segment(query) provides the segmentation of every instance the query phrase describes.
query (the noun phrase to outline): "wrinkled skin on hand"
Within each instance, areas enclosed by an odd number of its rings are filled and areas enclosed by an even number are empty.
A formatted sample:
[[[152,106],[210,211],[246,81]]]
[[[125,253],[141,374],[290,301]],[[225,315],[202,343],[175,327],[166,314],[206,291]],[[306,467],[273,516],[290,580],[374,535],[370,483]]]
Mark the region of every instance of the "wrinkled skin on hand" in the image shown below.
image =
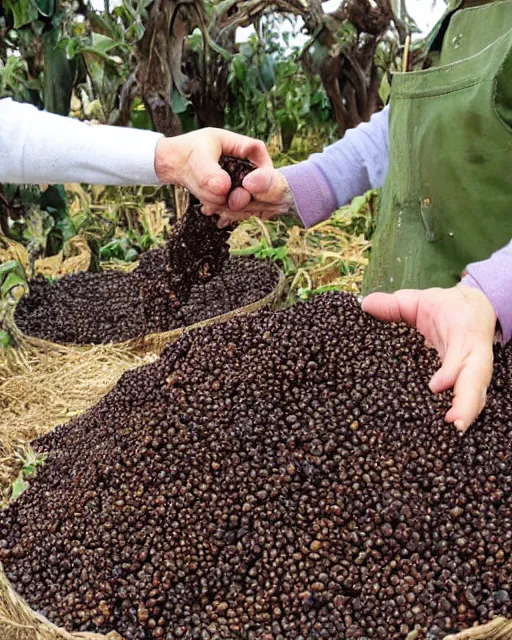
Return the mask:
[[[212,128],[207,128],[171,138],[162,138],[158,141],[155,152],[155,171],[158,178],[162,183],[178,184],[187,188],[201,203],[208,212],[213,213],[227,206],[228,198],[232,198],[235,192],[244,200],[249,201],[251,196],[243,186],[239,187],[230,195],[232,185],[230,175],[218,165],[221,156],[231,156],[250,161],[255,167],[272,171],[272,161],[263,142],[233,132]]]
[[[264,220],[280,215],[286,214],[294,209],[294,198],[285,177],[278,171],[272,167],[265,166],[256,169],[244,179],[241,189],[236,189],[230,194],[227,205],[222,207],[215,207],[203,206],[202,212],[208,215],[219,213],[221,220],[221,224],[227,224],[245,219],[251,216],[257,216]]]
[[[492,376],[494,339],[496,324],[496,314],[488,298],[479,290],[461,284],[449,289],[433,288],[425,290],[401,290],[392,294],[372,293],[364,299],[362,305],[364,311],[385,322],[404,322],[416,328],[438,352],[442,365],[429,382],[430,390],[435,394],[453,387],[453,399],[452,406],[446,415],[447,422],[453,423],[459,431],[464,432],[477,417],[484,407],[486,400],[486,391]]]

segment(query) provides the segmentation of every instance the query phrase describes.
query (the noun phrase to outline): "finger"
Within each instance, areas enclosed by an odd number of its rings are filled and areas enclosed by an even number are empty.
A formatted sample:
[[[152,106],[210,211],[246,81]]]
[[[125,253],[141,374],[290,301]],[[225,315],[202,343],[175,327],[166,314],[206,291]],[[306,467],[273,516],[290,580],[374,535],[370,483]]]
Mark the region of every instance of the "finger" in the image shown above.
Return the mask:
[[[230,216],[237,219],[245,219],[251,216],[266,217],[270,217],[287,213],[290,209],[290,207],[286,205],[267,205],[259,203],[251,203],[241,211],[235,211],[228,207],[222,206],[208,205],[203,207],[203,213],[210,215],[213,213],[220,215]]]
[[[235,221],[225,216],[221,216],[217,222],[217,227],[220,229],[224,228],[234,223]]]
[[[219,214],[220,221],[224,224],[231,224],[244,221],[252,216],[248,215],[242,212],[238,212],[234,214],[229,210],[227,212]]]
[[[219,210],[225,211],[226,213],[230,212],[234,215],[239,213],[245,216],[248,214],[253,215],[257,215],[264,212],[286,212],[291,209],[290,205],[286,203],[265,203],[251,201],[242,210],[238,211],[231,208],[230,206],[226,207],[219,207]]]
[[[473,350],[461,370],[455,384],[452,406],[446,415],[446,421],[455,423],[456,428],[463,432],[472,424],[485,406],[486,398],[486,392],[491,380],[493,365],[493,357],[492,346],[482,346]]]
[[[438,393],[447,389],[452,388],[455,384],[464,364],[465,358],[468,352],[463,350],[464,344],[462,334],[458,333],[452,335],[445,354],[440,354],[442,361],[442,365],[438,371],[433,375],[429,383],[429,387],[433,393]]]
[[[201,212],[206,215],[211,215],[217,213],[221,213],[219,212],[223,210],[230,211],[226,204],[225,198],[222,202],[216,202],[210,198],[201,200],[200,205],[201,203]]]
[[[282,201],[286,190],[287,184],[286,179],[276,170],[271,167],[254,170],[243,179],[243,187],[257,200],[269,203],[277,203]]]
[[[219,206],[215,205],[203,204],[201,208],[201,213],[207,216],[210,216],[216,214],[219,210]]]
[[[253,216],[243,216],[239,215],[237,216],[233,216],[228,214],[226,215],[220,215],[218,220],[217,225],[220,228],[242,221]],[[269,217],[260,216],[256,216],[265,221]]]
[[[251,200],[251,194],[245,189],[241,187],[238,187],[231,193],[228,199],[228,205],[230,209],[237,211],[245,209]]]
[[[216,129],[221,141],[223,154],[247,159],[253,163],[257,167],[272,167],[272,161],[265,145],[263,142],[237,133]]]
[[[211,200],[220,203],[224,202],[231,187],[231,179],[228,173],[222,169],[212,154],[204,153],[200,153],[196,150],[191,153],[188,162],[188,170],[190,174],[192,183],[190,189],[201,201],[206,200]]]
[[[387,322],[405,322],[414,327],[416,326],[418,304],[423,291],[403,289],[392,294],[382,293],[373,293],[364,298],[362,304],[362,310],[380,320]]]
[[[226,205],[226,201],[220,202],[215,202],[210,199],[207,200],[201,200],[201,212],[208,216],[210,216],[215,213],[219,214],[222,211],[231,211]]]

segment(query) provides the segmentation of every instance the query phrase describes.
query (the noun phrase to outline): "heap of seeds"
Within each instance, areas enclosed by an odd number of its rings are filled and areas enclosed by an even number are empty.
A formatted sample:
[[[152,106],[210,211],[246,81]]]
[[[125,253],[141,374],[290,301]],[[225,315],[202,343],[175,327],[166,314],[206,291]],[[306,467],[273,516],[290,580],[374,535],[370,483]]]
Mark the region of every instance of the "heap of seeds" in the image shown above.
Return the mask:
[[[130,273],[110,271],[95,274],[83,272],[66,276],[53,283],[40,276],[30,282],[30,293],[21,300],[16,309],[15,317],[18,327],[27,334],[55,342],[80,344],[120,342],[152,333],[169,331],[220,315],[258,300],[271,293],[277,283],[277,273],[270,263],[248,258],[229,258],[220,275],[192,287],[188,300],[183,306],[176,308],[166,275],[164,250],[153,250],[143,256],[137,269]]]
[[[511,350],[498,348],[486,410],[463,438],[443,421],[451,395],[432,396],[426,384],[438,365],[437,357],[411,328],[381,324],[362,313],[356,300],[347,294],[329,293],[277,313],[262,312],[192,332],[166,348],[159,362],[123,375],[116,387],[96,407],[35,443],[37,450],[48,452],[47,462],[21,498],[0,517],[0,555],[10,580],[32,607],[68,629],[106,633],[115,629],[128,640],[173,639],[222,640],[403,639],[416,629],[418,638],[436,640],[447,633],[512,612],[512,437]]]
[[[178,223],[163,249],[151,251],[143,255],[137,268],[131,273],[109,271],[95,274],[83,272],[66,276],[53,283],[41,276],[31,281],[29,294],[22,299],[16,310],[15,319],[20,329],[30,335],[56,342],[81,344],[120,342],[152,333],[169,331],[223,314],[263,298],[273,290],[277,283],[277,273],[271,264],[259,262],[253,259],[229,258],[229,248],[227,243],[232,226],[221,229],[217,227],[218,216],[206,217],[201,212],[199,203],[194,197],[182,220]],[[224,156],[219,163],[232,177],[231,191],[241,185],[243,179],[254,167],[249,162]]]

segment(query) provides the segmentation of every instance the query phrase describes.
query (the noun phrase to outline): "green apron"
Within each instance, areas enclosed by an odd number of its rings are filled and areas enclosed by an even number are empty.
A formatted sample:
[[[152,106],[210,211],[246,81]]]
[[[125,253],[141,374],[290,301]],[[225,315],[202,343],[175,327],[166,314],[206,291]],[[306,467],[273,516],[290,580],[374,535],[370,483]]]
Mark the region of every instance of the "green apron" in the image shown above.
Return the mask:
[[[439,66],[422,71],[393,74],[391,95],[389,169],[383,189],[370,262],[363,285],[363,294],[375,291],[391,292],[403,288],[449,287],[456,284],[467,264],[485,259],[512,239],[512,0],[501,1],[460,10],[452,14],[444,36]]]

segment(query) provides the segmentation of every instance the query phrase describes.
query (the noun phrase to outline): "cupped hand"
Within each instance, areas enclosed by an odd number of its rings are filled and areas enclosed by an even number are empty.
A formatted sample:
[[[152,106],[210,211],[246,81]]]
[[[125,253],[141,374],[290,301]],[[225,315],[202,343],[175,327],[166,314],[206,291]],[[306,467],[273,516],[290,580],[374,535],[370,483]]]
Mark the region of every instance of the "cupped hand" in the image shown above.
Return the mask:
[[[219,214],[221,218],[220,224],[242,220],[254,215],[266,220],[275,216],[286,214],[294,208],[294,199],[287,181],[283,175],[271,166],[266,166],[255,169],[245,177],[241,188],[236,189],[230,194],[227,206],[219,207],[203,207],[203,212],[207,215],[215,213]]]
[[[493,347],[496,324],[496,314],[488,298],[480,290],[464,285],[458,285],[448,289],[435,288],[423,290],[401,290],[392,294],[374,293],[367,296],[362,303],[363,310],[378,319],[387,322],[404,322],[416,328],[438,352],[442,365],[429,382],[431,392],[437,393],[453,387],[453,403],[446,416],[447,422],[454,423],[457,429],[464,432],[477,417],[484,407],[486,400],[486,391],[492,377],[493,361]]]
[[[272,170],[272,162],[264,143],[246,136],[220,129],[206,128],[189,133],[169,138],[161,138],[157,143],[155,154],[155,172],[160,182],[176,184],[186,187],[203,205],[206,211],[213,212],[227,205],[227,196],[231,188],[231,177],[217,164],[221,156],[228,155],[251,161],[257,168]],[[237,188],[232,195],[239,192],[237,197],[249,201],[251,197],[244,188]]]

